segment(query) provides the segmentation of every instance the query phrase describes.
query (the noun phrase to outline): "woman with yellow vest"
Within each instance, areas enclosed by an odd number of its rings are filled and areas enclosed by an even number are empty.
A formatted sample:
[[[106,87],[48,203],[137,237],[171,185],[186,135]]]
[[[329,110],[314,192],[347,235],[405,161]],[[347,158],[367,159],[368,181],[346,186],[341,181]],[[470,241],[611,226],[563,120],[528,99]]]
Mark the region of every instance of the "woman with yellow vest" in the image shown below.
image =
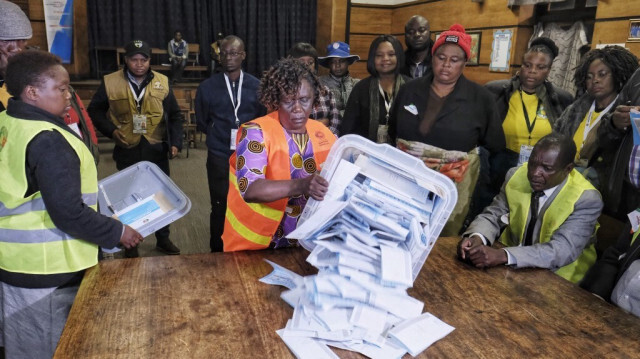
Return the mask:
[[[230,182],[224,232],[222,236],[225,251],[251,250],[295,246],[298,241],[286,239],[286,235],[296,227],[298,219],[309,197],[322,201],[328,188],[328,182],[317,174],[336,138],[325,125],[308,117],[319,98],[319,92],[323,90],[314,74],[298,60],[289,58],[279,61],[264,74],[259,89],[260,102],[270,111],[268,115],[243,124],[237,134],[236,151],[230,158]]]
[[[20,357],[39,358],[52,357],[76,294],[85,269],[96,265],[98,257],[98,246],[112,248],[119,244],[129,248],[142,241],[142,236],[130,227],[97,213],[97,171],[92,154],[83,140],[66,125],[63,118],[70,109],[69,77],[59,58],[49,53],[40,51],[25,51],[9,59],[6,80],[7,89],[14,97],[9,100],[8,109],[0,114],[0,245],[0,329],[3,333],[5,354],[9,358]]]

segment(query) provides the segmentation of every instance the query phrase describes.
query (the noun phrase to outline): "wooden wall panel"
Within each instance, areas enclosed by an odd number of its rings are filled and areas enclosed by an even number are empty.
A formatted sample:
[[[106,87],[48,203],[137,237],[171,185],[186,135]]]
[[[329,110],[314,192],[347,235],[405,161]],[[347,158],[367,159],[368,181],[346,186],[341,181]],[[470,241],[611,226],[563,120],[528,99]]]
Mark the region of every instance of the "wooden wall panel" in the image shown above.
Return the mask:
[[[346,15],[347,9],[347,0],[333,0],[333,13],[332,15],[334,23],[332,27],[332,34],[330,42],[337,41],[345,41],[346,31],[346,23],[347,19]]]
[[[345,41],[346,31],[346,20],[347,0],[318,0],[317,9],[317,13],[316,47],[320,56],[326,55],[326,47],[331,43],[335,41]]]
[[[596,17],[597,19],[608,18],[625,17],[640,18],[640,1],[636,0],[599,0],[597,10]]]
[[[42,50],[47,51],[48,47],[46,36],[46,32],[45,23],[41,21],[32,21],[31,24],[33,33],[33,37],[28,41],[28,46],[34,46],[38,47]]]
[[[460,23],[466,28],[507,27],[513,26],[519,24],[518,15],[520,10],[516,6],[513,11],[507,7],[504,0],[485,0],[484,3],[476,3],[469,0],[444,0],[397,8],[394,10],[391,31],[393,33],[404,33],[404,26],[407,20],[412,16],[416,14],[421,15],[429,20],[432,31],[440,31],[448,29],[454,23]]]
[[[470,80],[482,85],[490,81],[497,80],[507,79],[513,76],[509,73],[490,72],[487,65],[483,65],[481,66],[466,66],[463,72],[464,76]]]
[[[29,0],[29,11],[28,16],[31,21],[43,21],[45,20],[44,13],[44,8],[43,1],[41,0]]]
[[[356,78],[363,79],[369,76],[370,76],[366,69],[367,63],[367,62],[361,60],[351,65],[349,68],[350,73],[352,77]]]
[[[351,35],[350,40],[351,53],[354,54],[359,55],[362,60],[367,61],[369,48],[372,42],[376,37],[376,35]]]
[[[379,34],[386,34],[390,32],[393,13],[393,10],[388,8],[377,8],[355,7],[355,6],[351,8],[350,33]]]
[[[602,44],[625,43],[627,49],[640,58],[640,42],[627,42],[628,36],[629,24],[629,20],[620,20],[616,21],[595,22],[592,44],[592,48],[595,48],[596,44]]]

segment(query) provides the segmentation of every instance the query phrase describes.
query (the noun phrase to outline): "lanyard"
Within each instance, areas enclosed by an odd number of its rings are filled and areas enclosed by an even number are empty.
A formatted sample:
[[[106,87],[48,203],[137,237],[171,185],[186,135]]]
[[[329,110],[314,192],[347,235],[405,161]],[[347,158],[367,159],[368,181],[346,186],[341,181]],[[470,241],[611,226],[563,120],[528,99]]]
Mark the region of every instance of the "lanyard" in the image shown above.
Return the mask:
[[[131,82],[129,80],[129,85],[132,92],[132,95],[136,104],[136,108],[139,115],[141,112],[141,101],[146,91],[146,87],[142,89],[142,90],[139,95],[136,95],[136,91],[135,91]]]
[[[240,106],[241,102],[241,96],[243,80],[243,71],[241,71],[239,81],[239,85],[237,96],[237,103],[234,105],[233,93],[231,87],[229,79],[226,73],[224,75],[229,96],[233,107],[234,107],[234,111],[236,127],[237,129],[240,125],[240,122],[238,116],[238,110]]]
[[[393,97],[391,97],[389,101],[387,101],[387,97],[385,93],[380,84],[379,85],[379,91],[383,98],[385,106],[386,113],[386,117],[387,123],[388,123],[390,107],[393,100]]]
[[[592,123],[592,119],[595,109],[596,101],[594,100],[587,115],[585,127],[583,135],[583,144],[585,142],[589,132],[594,128],[604,114],[605,114],[611,109],[613,105],[617,100],[619,95],[604,109],[600,113]]]
[[[526,123],[529,134],[529,145],[531,145],[530,141],[531,139],[531,135],[536,123],[537,119],[537,115],[540,109],[540,102],[538,98],[538,100],[534,119],[532,123],[530,122],[528,112],[523,100],[522,90],[519,90],[523,110]]]

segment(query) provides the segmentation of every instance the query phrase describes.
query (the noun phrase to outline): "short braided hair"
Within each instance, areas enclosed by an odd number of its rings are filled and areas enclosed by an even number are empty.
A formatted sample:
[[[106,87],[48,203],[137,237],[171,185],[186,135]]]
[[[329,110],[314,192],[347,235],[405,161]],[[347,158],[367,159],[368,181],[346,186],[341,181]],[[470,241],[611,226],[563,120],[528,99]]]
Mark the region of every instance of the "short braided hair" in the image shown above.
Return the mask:
[[[258,91],[260,101],[270,112],[278,110],[280,106],[280,102],[286,97],[295,96],[299,90],[302,80],[306,80],[314,91],[314,99],[313,104],[315,108],[319,103],[319,95],[327,96],[325,88],[319,82],[318,77],[314,74],[302,63],[298,60],[293,58],[285,58],[280,60],[265,72],[264,71]]]
[[[626,49],[616,45],[611,46],[607,46],[601,49],[595,49],[591,50],[584,55],[574,74],[574,80],[576,88],[586,90],[586,84],[589,67],[593,61],[599,59],[611,70],[615,92],[618,93],[627,81],[633,74],[639,66],[638,59],[635,55]]]

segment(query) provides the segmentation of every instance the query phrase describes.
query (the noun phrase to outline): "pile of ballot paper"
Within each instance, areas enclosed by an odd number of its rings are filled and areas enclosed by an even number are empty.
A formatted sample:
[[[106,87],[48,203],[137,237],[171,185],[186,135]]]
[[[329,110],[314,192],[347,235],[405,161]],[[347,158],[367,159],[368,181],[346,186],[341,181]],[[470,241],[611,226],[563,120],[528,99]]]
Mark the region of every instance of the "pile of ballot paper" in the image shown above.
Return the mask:
[[[415,160],[388,146],[383,146],[384,154],[378,151],[380,145],[369,145],[359,140],[360,146],[344,146],[337,156],[332,149],[333,161],[323,174],[331,183],[324,201],[314,203],[313,213],[306,213],[306,219],[288,237],[297,239],[312,252],[306,260],[318,269],[318,274],[302,277],[272,262],[273,272],[260,280],[266,283],[283,285],[290,289],[282,293],[282,298],[295,309],[293,317],[278,334],[298,358],[338,358],[328,346],[355,351],[372,358],[400,358],[406,353],[416,356],[434,342],[444,337],[454,329],[429,313],[422,313],[424,304],[407,294],[421,268],[456,200],[456,194],[449,179],[427,169],[422,164],[408,173],[405,165]],[[389,162],[389,158],[401,158],[405,161]]]

